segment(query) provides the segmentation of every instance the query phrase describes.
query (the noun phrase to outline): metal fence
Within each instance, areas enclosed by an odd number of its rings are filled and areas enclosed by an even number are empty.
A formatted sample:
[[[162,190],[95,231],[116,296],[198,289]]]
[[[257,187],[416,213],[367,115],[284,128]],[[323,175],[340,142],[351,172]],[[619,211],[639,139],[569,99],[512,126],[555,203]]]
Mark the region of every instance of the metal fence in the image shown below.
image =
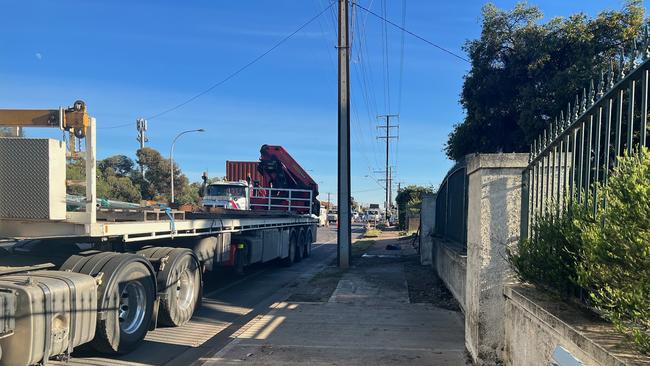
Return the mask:
[[[648,95],[650,44],[646,35],[641,52],[634,46],[630,55],[621,54],[619,61],[606,72],[602,72],[595,88],[593,79],[588,91],[583,89],[581,98],[578,94],[573,104],[569,103],[566,112],[562,112],[532,144],[528,167],[524,170],[522,200],[522,237],[529,237],[530,228],[540,216],[560,215],[575,204],[583,204],[594,211],[606,204],[602,197],[598,197],[595,182],[607,184],[608,174],[615,165],[618,156],[634,153],[639,146],[647,146]]]
[[[436,200],[435,235],[455,242],[460,244],[466,248],[467,238],[467,182],[466,165],[465,161],[460,161],[449,171],[440,186],[437,193]]]

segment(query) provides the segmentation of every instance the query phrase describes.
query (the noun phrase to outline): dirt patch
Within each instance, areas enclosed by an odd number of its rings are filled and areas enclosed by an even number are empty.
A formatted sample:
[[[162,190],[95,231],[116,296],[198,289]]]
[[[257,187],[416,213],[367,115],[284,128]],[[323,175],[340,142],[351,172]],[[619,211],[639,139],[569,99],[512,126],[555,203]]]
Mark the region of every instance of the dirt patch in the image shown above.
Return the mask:
[[[403,264],[407,282],[410,302],[413,303],[429,303],[437,307],[454,311],[460,311],[460,307],[458,303],[451,293],[446,287],[444,283],[431,268],[430,266],[424,266],[420,265],[417,256],[409,256],[408,260]]]
[[[296,289],[292,295],[288,299],[288,301],[299,302],[327,302],[336,288],[343,273],[339,268],[335,266],[330,266],[318,273],[304,285]]]
[[[296,289],[292,295],[288,299],[288,301],[301,302],[327,302],[336,288],[344,272],[338,268],[336,260],[334,260],[325,269],[318,273],[310,280],[305,284]],[[352,259],[358,259],[370,248],[375,244],[375,240],[359,240],[352,244],[352,248],[351,255]]]
[[[362,255],[371,248],[375,245],[375,240],[360,240],[353,243],[352,242],[351,254],[352,258],[360,257]]]

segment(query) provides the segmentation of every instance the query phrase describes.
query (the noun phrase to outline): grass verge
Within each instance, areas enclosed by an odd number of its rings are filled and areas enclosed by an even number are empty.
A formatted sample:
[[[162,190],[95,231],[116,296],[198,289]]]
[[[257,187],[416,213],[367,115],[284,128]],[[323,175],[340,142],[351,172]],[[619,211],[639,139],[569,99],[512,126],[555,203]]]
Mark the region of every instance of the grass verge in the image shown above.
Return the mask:
[[[381,230],[377,229],[367,229],[363,236],[365,237],[363,238],[375,238],[380,236],[382,232]]]

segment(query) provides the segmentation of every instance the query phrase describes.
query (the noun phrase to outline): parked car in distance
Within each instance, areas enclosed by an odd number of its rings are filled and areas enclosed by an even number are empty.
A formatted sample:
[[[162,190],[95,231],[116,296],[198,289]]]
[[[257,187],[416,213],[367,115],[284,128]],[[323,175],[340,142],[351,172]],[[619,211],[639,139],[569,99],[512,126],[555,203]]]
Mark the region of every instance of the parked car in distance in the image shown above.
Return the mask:
[[[329,211],[327,215],[327,221],[330,223],[337,222],[338,220],[338,213],[336,209],[333,209]]]
[[[377,209],[368,209],[366,212],[366,220],[369,221],[377,221],[381,220],[381,212]]]

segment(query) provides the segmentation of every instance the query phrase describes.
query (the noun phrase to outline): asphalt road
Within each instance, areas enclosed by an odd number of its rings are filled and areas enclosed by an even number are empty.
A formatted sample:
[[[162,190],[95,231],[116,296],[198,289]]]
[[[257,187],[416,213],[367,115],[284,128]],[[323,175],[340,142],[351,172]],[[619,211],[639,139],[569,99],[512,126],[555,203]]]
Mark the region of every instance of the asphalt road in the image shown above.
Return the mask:
[[[277,301],[283,300],[298,282],[309,278],[330,264],[336,257],[336,228],[319,228],[317,242],[313,244],[311,257],[289,267],[283,267],[274,262],[251,266],[243,276],[237,276],[229,271],[221,271],[208,274],[205,279],[203,302],[188,325],[177,328],[159,328],[149,333],[141,346],[129,354],[117,357],[106,357],[88,352],[75,352],[68,364],[73,365],[199,365],[203,356],[214,353],[232,341],[231,337],[245,324],[256,316],[267,311],[268,307]],[[362,232],[362,227],[353,225],[353,238],[359,237]]]

